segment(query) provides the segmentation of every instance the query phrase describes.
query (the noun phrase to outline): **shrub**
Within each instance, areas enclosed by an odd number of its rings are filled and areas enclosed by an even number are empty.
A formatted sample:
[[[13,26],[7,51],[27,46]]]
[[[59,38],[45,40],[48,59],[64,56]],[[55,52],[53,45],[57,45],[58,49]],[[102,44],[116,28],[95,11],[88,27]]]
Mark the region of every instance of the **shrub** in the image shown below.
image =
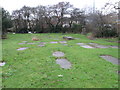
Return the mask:
[[[100,28],[95,31],[95,37],[114,37],[118,36],[117,31],[116,29],[111,27],[112,26],[106,25],[102,27],[101,26],[101,30]]]

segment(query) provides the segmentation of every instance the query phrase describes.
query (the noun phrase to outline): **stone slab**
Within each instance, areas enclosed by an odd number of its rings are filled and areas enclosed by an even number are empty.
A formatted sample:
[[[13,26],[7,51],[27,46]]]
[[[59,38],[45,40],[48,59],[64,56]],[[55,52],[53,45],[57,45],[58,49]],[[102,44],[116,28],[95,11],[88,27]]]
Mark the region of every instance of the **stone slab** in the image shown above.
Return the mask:
[[[118,63],[118,59],[108,55],[104,55],[100,56],[100,57],[114,64],[118,64],[116,65],[120,64]]]
[[[63,57],[65,54],[63,52],[57,51],[53,53],[53,56],[58,57]]]
[[[77,43],[77,45],[79,45],[84,48],[94,48],[94,47],[87,45],[84,43]]]
[[[68,43],[65,41],[59,41],[59,43]]]
[[[56,63],[60,65],[60,67],[66,69],[70,69],[71,67],[71,63],[66,59],[56,59]]]
[[[55,41],[51,42],[49,43],[59,43]]]
[[[16,50],[18,50],[18,51],[27,49],[29,47],[22,47]]]

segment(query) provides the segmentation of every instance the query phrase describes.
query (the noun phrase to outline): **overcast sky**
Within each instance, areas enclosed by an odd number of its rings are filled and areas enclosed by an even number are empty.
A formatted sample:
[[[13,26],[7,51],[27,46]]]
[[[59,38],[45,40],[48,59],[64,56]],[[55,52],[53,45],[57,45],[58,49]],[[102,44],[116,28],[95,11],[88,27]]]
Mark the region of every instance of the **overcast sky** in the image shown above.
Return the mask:
[[[71,4],[75,7],[80,8],[93,7],[93,2],[95,1],[95,6],[97,9],[101,9],[105,4],[105,3],[109,2],[114,3],[114,2],[118,2],[119,0],[0,0],[0,6],[1,6],[10,12],[10,13],[14,10],[22,8],[22,6],[26,5],[27,6],[32,6],[32,7],[40,5],[50,5],[57,4],[59,2],[66,1],[71,3],[69,4]]]

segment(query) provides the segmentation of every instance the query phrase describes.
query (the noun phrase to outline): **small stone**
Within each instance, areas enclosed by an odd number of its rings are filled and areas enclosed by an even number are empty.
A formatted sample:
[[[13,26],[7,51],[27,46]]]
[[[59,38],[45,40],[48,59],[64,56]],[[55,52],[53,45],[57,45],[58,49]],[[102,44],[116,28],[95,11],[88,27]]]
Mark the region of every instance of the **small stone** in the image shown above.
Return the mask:
[[[58,77],[63,77],[63,75],[58,75]]]

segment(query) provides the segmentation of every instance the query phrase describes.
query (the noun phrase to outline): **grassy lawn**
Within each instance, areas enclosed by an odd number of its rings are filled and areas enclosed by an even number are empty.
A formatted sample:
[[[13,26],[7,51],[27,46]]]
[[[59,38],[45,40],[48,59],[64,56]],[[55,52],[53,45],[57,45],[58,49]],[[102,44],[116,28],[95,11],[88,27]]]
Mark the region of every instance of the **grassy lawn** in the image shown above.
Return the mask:
[[[90,40],[86,38],[86,36],[78,34],[64,34],[58,33],[60,34],[10,34],[9,33],[8,38],[9,39],[3,40],[3,59],[6,63],[6,65],[2,67],[3,71],[3,87],[8,88],[117,88],[118,86],[118,75],[116,71],[118,70],[118,65],[115,65],[99,57],[99,56],[104,54],[108,55],[112,55],[114,57],[118,58],[118,49],[114,48],[108,48],[104,49],[100,48],[90,49],[81,47],[75,43],[80,43],[80,42],[84,43],[88,43],[92,42],[104,45],[115,45],[117,46],[118,44],[114,42],[107,42],[108,39],[102,39]],[[55,51],[61,51],[65,53],[65,54],[64,58],[68,59],[70,61],[72,65],[71,69],[63,69],[57,64],[56,64],[55,60],[56,58],[51,54]],[[54,41],[65,41],[61,38],[64,36],[71,36],[77,38],[81,38],[79,39],[66,41],[68,42],[68,46],[65,46],[59,43],[55,44],[53,44],[49,43],[49,42]],[[32,45],[26,44],[20,45],[17,43],[21,43],[23,41],[27,41],[31,43],[32,42],[37,43]],[[38,47],[39,43],[40,42],[48,42],[45,46],[46,47]],[[15,50],[21,47],[29,47],[28,49],[21,51],[19,51]],[[35,36],[42,40],[39,41],[34,41],[30,40]],[[63,77],[58,77],[58,75],[63,75]],[[113,41],[117,40],[118,39],[113,39]]]

